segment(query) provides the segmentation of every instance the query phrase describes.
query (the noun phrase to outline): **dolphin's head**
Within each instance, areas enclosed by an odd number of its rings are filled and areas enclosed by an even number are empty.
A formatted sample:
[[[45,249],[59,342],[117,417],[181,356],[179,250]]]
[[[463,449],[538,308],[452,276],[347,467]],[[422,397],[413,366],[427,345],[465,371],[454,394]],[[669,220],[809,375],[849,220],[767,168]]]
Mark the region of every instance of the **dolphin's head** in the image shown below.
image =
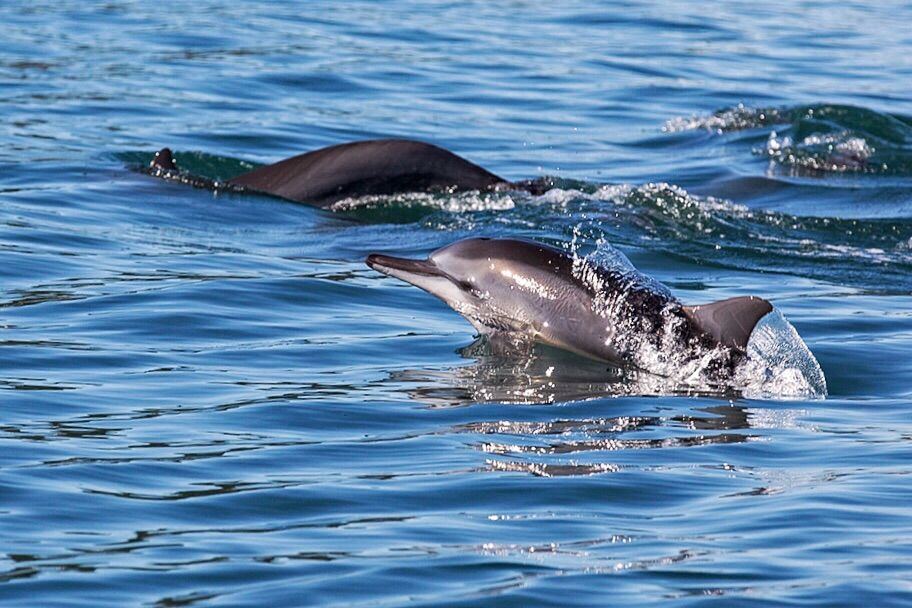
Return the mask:
[[[473,285],[475,278],[473,273],[481,259],[477,244],[488,239],[466,239],[436,250],[425,260],[406,259],[380,254],[370,254],[365,262],[373,269],[416,286],[438,297],[462,314],[468,313],[477,306],[480,295],[478,291]]]
[[[431,253],[427,260],[413,260],[372,253],[365,261],[373,269],[417,286],[449,302],[450,298],[444,295],[454,288],[467,292],[477,289],[485,289],[489,273],[502,262],[515,261],[517,255],[522,256],[524,249],[544,250],[542,246],[532,242],[510,239],[495,239],[483,237],[475,237],[461,240],[441,248]]]
[[[441,299],[472,323],[480,333],[501,332],[522,333],[537,332],[548,326],[548,314],[540,313],[543,307],[550,309],[567,282],[561,276],[560,269],[569,270],[571,262],[562,252],[542,244],[520,239],[488,238],[466,238],[435,251],[425,260],[412,260],[377,254],[369,255],[366,261],[371,268],[414,285]],[[544,299],[553,303],[543,304]]]
[[[518,255],[522,256],[526,248],[539,250],[541,246],[530,242],[504,239],[468,238],[434,251],[426,260],[413,260],[378,254],[370,254],[365,261],[373,269],[416,286],[439,298],[470,321],[482,333],[493,330],[518,330],[522,324],[522,306],[511,299],[515,295],[503,281],[504,264],[513,263]]]

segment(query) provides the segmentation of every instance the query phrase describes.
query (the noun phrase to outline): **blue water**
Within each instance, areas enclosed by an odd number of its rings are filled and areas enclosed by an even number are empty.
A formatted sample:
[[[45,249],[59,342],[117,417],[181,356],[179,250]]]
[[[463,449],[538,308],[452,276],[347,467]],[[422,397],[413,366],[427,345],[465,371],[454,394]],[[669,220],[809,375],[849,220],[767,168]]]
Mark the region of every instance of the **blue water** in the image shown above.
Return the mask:
[[[176,2],[3,2],[0,8],[0,602],[8,605],[278,606],[909,605],[912,601],[912,70],[912,4],[901,2],[463,2],[438,1],[238,3]],[[596,253],[610,243],[689,304],[754,293],[770,299],[799,332],[826,374],[828,395],[723,395],[650,386],[551,348],[518,355],[493,352],[461,317],[424,292],[369,270],[362,260],[371,251],[418,257],[463,236],[527,236]],[[218,178],[324,145],[376,137],[411,137],[442,145],[510,179],[556,176],[559,189],[544,195],[469,194],[362,201],[332,212],[249,194],[217,193],[158,180],[134,170],[162,145],[171,147],[184,168]]]

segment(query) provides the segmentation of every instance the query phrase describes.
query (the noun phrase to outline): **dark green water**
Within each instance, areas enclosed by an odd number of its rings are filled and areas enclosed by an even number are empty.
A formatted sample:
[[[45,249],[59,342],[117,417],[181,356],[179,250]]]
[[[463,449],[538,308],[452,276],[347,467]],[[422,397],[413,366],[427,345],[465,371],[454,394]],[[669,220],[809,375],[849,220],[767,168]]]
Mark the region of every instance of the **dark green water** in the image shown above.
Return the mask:
[[[440,2],[220,3],[204,0],[159,6],[136,2],[11,2],[0,5],[0,584],[0,603],[25,606],[276,606],[909,605],[912,601],[912,312],[912,38],[908,3],[626,3]],[[362,259],[374,250],[415,257],[468,235],[531,237],[601,255],[615,247],[688,304],[753,293],[769,298],[796,328],[826,375],[828,396],[795,390],[795,377],[754,378],[762,389],[729,396],[623,373],[545,347],[526,355],[493,354],[462,318],[428,294],[368,270]],[[325,145],[376,137],[410,137],[436,142],[510,179],[556,175],[558,188],[542,196],[470,194],[363,200],[329,212],[260,196],[211,192],[157,180],[131,169],[166,144],[186,169],[217,178]]]

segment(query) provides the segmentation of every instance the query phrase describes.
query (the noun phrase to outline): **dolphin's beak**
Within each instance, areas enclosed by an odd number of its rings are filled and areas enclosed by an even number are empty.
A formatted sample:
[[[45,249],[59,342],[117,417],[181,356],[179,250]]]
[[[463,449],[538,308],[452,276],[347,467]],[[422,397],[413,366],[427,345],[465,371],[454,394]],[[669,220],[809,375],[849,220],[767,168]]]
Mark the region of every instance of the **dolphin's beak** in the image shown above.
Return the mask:
[[[450,275],[440,269],[431,261],[399,258],[378,254],[370,254],[366,260],[367,265],[373,269],[413,285],[441,299],[453,308],[464,306],[469,296],[467,292],[456,283]]]
[[[434,264],[428,261],[400,258],[379,254],[370,254],[366,259],[366,264],[373,269],[387,275],[395,277],[415,285],[416,280],[411,280],[410,277],[446,277],[445,273],[441,272]]]

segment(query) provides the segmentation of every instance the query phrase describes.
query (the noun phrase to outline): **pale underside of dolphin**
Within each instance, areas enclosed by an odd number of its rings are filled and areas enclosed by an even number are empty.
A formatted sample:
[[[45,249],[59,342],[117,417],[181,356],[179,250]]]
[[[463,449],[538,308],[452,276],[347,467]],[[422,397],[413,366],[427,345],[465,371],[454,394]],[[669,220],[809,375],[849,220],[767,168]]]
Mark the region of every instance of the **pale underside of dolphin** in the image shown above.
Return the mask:
[[[322,207],[327,207],[340,200],[368,195],[390,195],[402,193],[437,191],[450,192],[463,191],[524,190],[539,193],[548,187],[545,180],[511,182],[443,148],[420,141],[397,139],[380,139],[341,144],[312,151],[267,165],[227,180],[227,185]],[[165,148],[155,155],[150,165],[155,174],[165,177],[181,177],[170,150]],[[216,187],[212,180],[190,176],[189,182],[204,186]]]
[[[773,309],[770,302],[755,296],[738,297],[700,306],[684,306],[664,288],[631,267],[615,269],[601,267],[548,245],[525,240],[469,238],[437,250],[426,260],[407,259],[372,253],[365,261],[371,268],[414,285],[434,295],[465,317],[482,334],[510,333],[614,364],[636,364],[635,350],[649,344],[667,348],[670,339],[680,354],[698,358],[711,350],[719,360],[719,371],[731,371],[744,357],[750,335],[757,322]]]

